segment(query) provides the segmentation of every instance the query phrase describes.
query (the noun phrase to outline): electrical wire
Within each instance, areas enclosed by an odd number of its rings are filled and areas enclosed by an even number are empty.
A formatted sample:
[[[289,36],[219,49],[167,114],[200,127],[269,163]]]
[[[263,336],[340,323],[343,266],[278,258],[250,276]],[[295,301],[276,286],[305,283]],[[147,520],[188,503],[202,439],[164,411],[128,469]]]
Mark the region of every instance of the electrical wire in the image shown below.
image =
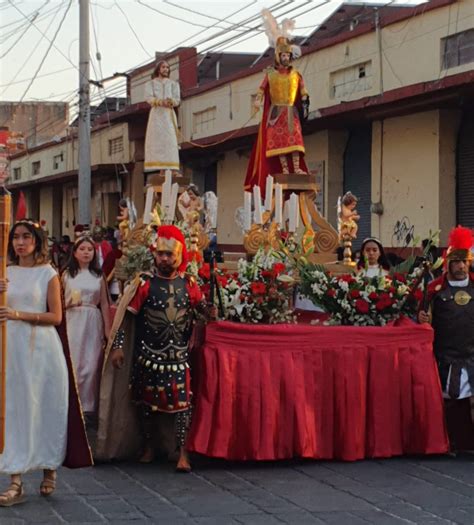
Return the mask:
[[[13,43],[1,56],[0,54],[0,59],[2,59],[14,48],[27,32],[31,27],[32,23],[28,23],[30,24],[27,24],[24,30]],[[49,0],[46,0],[46,1],[36,12],[33,16],[31,22],[34,22],[38,16],[42,8],[47,4]],[[18,30],[17,28],[16,33]]]
[[[208,26],[195,22],[168,14],[149,5],[142,0],[134,0],[141,5],[166,17],[194,26],[203,28],[207,28]],[[227,29],[222,27],[221,27],[221,29]]]
[[[68,62],[80,72],[79,68],[75,63],[71,61],[69,57],[65,55],[63,51],[57,46],[56,46],[53,41],[53,46]],[[46,36],[42,30],[38,28],[36,24],[33,21],[32,24],[37,30],[39,32],[51,43],[51,40]],[[14,4],[12,0],[9,0],[9,1],[13,7],[25,17],[25,16],[21,10]],[[63,2],[62,1],[61,6],[65,3]]]
[[[127,24],[132,32],[135,38],[147,56],[151,58],[153,55],[150,54],[144,46],[133,27],[130,22],[129,18],[125,12],[120,6],[116,0],[114,4],[120,11],[126,20]]]
[[[7,86],[0,94],[3,95],[8,89],[10,83],[15,81],[20,73],[24,70],[26,65],[35,52],[39,49],[39,46],[45,37],[43,32],[41,37],[28,55],[25,60],[15,74]],[[50,29],[57,15],[59,14],[60,8],[58,8],[54,16],[49,23],[46,29],[46,33]]]
[[[37,75],[36,79],[37,78],[42,78],[69,71],[76,68],[70,67],[66,68],[65,68],[40,75]],[[30,81],[32,77],[30,77],[30,78],[19,80],[5,84],[0,84],[0,88],[5,87],[7,87],[23,83],[28,82]]]
[[[46,51],[35,72],[33,77],[29,83],[23,94],[18,102],[18,103],[22,102],[36,78],[44,63],[62,27],[66,17],[72,4],[72,0],[69,0],[68,4],[61,20]]]

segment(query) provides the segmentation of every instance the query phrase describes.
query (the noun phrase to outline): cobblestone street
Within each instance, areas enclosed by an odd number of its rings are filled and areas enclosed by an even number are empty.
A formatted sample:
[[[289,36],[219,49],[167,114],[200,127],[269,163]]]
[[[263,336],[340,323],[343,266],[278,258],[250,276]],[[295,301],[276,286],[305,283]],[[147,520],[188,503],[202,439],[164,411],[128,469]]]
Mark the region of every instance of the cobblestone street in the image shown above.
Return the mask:
[[[61,470],[57,492],[48,500],[36,494],[41,475],[37,473],[26,476],[27,501],[15,507],[0,509],[0,524],[5,525],[33,523],[129,523],[138,525],[143,523],[216,525],[235,524],[315,524],[360,525],[369,523],[383,525],[415,523],[424,525],[447,524],[474,524],[474,456],[456,457],[405,458],[351,463],[298,461],[291,462],[238,464],[202,459],[195,462],[195,471],[189,475],[176,474],[171,463],[155,463],[149,466],[130,463],[105,464],[82,471]]]

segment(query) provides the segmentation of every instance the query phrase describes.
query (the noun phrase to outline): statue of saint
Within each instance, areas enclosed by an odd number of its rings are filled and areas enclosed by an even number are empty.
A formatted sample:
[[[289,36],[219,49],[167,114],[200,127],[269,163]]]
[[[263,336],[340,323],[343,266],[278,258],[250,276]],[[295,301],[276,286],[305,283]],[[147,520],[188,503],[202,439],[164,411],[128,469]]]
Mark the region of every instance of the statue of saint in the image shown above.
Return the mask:
[[[275,47],[274,66],[267,69],[266,73],[255,100],[255,108],[263,107],[262,118],[248,167],[245,185],[246,189],[250,189],[255,185],[259,185],[263,194],[265,190],[265,182],[268,174],[307,174],[308,170],[304,160],[305,150],[301,125],[300,114],[303,119],[307,118],[309,106],[309,97],[304,85],[303,77],[292,65],[292,61],[301,55],[300,47],[290,44],[288,37],[288,32],[293,26],[293,21],[285,20],[280,27],[268,10],[264,10],[263,15],[267,34],[271,45]]]
[[[180,90],[179,83],[169,78],[170,68],[168,62],[162,60],[157,63],[152,75],[152,80],[147,83],[145,89],[146,100],[151,107],[147,126],[145,142],[145,162],[144,166],[145,172],[161,171],[168,170],[179,171],[178,134],[178,127],[175,109],[180,105]]]

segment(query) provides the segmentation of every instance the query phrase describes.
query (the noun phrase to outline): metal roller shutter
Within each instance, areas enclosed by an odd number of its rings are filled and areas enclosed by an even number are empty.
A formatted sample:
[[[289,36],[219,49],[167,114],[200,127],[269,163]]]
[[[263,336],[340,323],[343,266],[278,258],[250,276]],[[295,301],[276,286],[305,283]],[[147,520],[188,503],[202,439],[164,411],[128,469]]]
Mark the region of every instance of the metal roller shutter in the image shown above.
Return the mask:
[[[457,148],[457,185],[456,189],[457,195],[457,223],[467,227],[474,228],[474,111],[465,112],[459,133]]]
[[[358,233],[357,238],[353,245],[353,251],[360,248],[363,239],[371,235],[371,214],[370,210],[371,202],[371,162],[372,132],[371,125],[369,125],[351,130],[344,154],[344,177],[343,186],[344,192],[350,191],[359,198],[357,209],[360,216]]]

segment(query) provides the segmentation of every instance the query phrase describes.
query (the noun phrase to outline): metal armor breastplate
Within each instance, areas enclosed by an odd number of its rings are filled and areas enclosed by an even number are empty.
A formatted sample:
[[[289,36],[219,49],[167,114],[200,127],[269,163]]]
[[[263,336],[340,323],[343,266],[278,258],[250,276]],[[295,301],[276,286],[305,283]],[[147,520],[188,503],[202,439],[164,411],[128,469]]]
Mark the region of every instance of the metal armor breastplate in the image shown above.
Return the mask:
[[[474,359],[474,285],[470,282],[467,287],[457,288],[448,286],[437,294],[433,302],[433,326],[435,330],[435,340],[434,345],[437,358],[441,361],[451,363],[467,363]]]
[[[275,106],[294,106],[298,90],[299,82],[299,74],[293,69],[287,74],[280,73],[276,70],[273,70],[268,73],[269,89],[271,101],[271,104]]]
[[[190,302],[185,280],[179,277],[173,280],[154,277],[150,283],[149,294],[142,310],[140,322],[138,328],[136,349],[140,353],[138,360],[143,364],[156,370],[161,365],[178,365],[185,362],[188,356],[188,345],[191,334],[192,322]]]

